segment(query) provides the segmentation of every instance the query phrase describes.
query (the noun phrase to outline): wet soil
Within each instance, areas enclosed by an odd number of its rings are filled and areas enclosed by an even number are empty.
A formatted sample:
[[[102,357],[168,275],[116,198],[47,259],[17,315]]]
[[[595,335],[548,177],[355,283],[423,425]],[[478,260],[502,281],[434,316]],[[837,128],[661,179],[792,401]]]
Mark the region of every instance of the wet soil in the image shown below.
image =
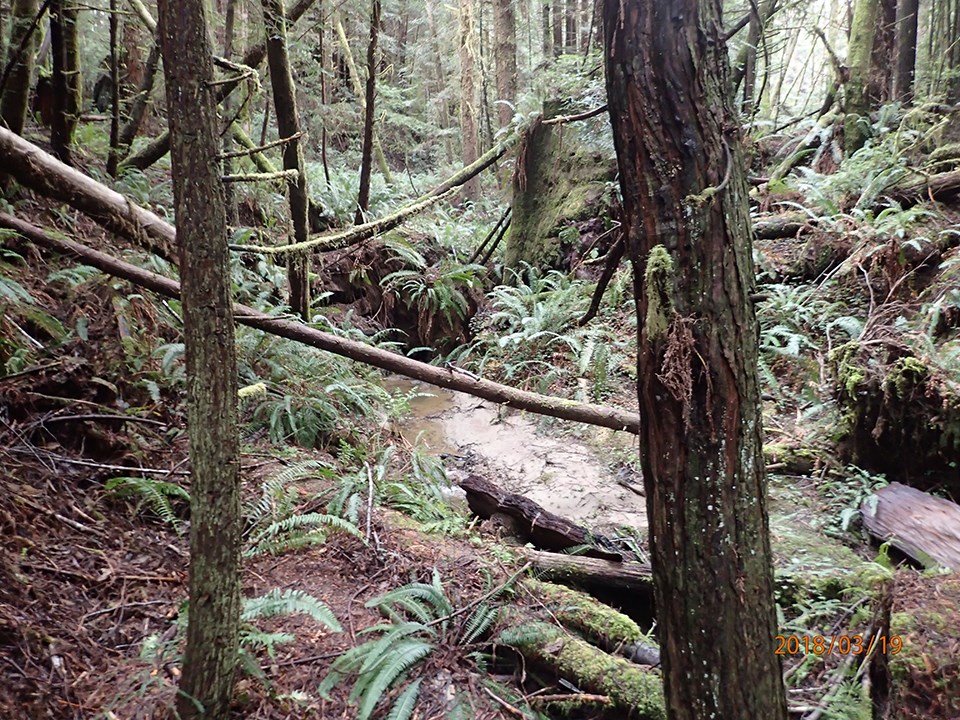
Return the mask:
[[[456,479],[457,469],[478,473],[507,490],[524,495],[548,510],[588,527],[605,530],[619,525],[645,531],[647,522],[644,498],[619,482],[625,480],[639,491],[643,484],[614,459],[634,456],[632,435],[600,430],[584,438],[562,430],[545,434],[531,416],[464,394],[417,383],[401,378],[390,378],[386,384],[389,390],[420,393],[410,403],[412,416],[399,422],[397,429],[410,444],[418,443],[434,454],[452,457],[450,474]]]

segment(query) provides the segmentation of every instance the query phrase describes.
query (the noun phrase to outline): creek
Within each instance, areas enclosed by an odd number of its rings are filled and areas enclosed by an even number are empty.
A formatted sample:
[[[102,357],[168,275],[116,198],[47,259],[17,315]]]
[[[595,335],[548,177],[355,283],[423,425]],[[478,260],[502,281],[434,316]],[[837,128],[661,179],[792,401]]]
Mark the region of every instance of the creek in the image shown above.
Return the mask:
[[[482,475],[505,490],[524,495],[550,511],[592,529],[608,530],[615,526],[626,526],[646,531],[647,522],[644,498],[620,482],[642,489],[642,483],[629,472],[614,466],[616,458],[629,458],[635,451],[636,438],[625,433],[593,428],[583,431],[584,437],[574,436],[571,424],[556,420],[548,430],[542,430],[532,416],[468,395],[393,376],[385,382],[387,390],[418,394],[410,400],[411,415],[397,422],[397,430],[408,443],[418,444],[432,455],[451,456],[445,464],[451,478],[455,480],[458,472],[472,472]]]

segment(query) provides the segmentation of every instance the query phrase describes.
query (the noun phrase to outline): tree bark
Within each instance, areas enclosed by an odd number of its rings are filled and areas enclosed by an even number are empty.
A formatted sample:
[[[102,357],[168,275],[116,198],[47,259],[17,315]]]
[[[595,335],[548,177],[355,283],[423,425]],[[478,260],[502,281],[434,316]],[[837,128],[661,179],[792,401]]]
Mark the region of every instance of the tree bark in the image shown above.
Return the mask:
[[[514,13],[513,0],[495,0],[494,9],[494,34],[496,38],[495,54],[499,128],[509,125],[513,117],[515,109],[517,86],[517,58],[516,25]]]
[[[896,60],[893,95],[894,99],[906,104],[910,103],[913,98],[916,58],[919,9],[919,0],[899,0],[897,5],[896,28],[895,32]]]
[[[373,130],[374,126],[377,68],[377,50],[381,10],[381,0],[372,0],[367,55],[367,74],[365,90],[363,138],[357,207],[354,222],[355,226],[365,222],[369,203],[373,148]]]
[[[868,91],[872,107],[877,107],[891,100],[896,57],[895,35],[896,21],[896,10],[897,0],[879,0],[877,25],[871,54]]]
[[[462,160],[465,167],[477,161],[479,150],[479,129],[477,99],[477,35],[475,25],[475,0],[459,0],[459,45],[461,98],[460,111],[462,143]],[[473,177],[463,187],[463,199],[470,201],[477,201],[480,192],[479,178]]]
[[[265,41],[279,135],[283,138],[293,138],[283,146],[283,169],[297,171],[296,179],[288,182],[288,191],[291,220],[294,231],[294,243],[305,242],[309,234],[307,190],[296,93],[287,51],[286,23],[281,0],[262,0],[266,35]],[[292,310],[306,320],[310,320],[310,293],[307,256],[302,253],[290,253],[287,258],[289,294],[289,303]]]
[[[119,33],[119,20],[117,0],[110,0],[109,21],[110,48],[111,112],[109,151],[107,162],[107,172],[112,177],[116,177],[119,158],[120,110]]]
[[[758,718],[784,720],[787,714],[781,670],[773,645],[776,628],[757,369],[758,329],[751,299],[754,283],[747,190],[739,130],[729,91],[727,52],[720,20],[721,0],[604,0],[604,23],[607,91],[623,196],[623,229],[633,266],[638,323],[638,397],[641,418],[641,463],[645,481],[667,710],[670,720]]]
[[[219,139],[211,45],[208,37],[203,0],[160,0],[158,7],[161,45],[168,61],[164,65],[170,122],[172,175],[176,210],[186,351],[188,425],[192,471],[191,494],[191,551],[190,604],[186,646],[177,712],[184,719],[225,720],[229,714],[238,648],[240,606],[240,535],[241,521],[237,395],[238,389],[224,199],[220,176]]]
[[[556,58],[562,54],[564,49],[563,41],[564,15],[565,0],[552,0],[552,43],[553,57]]]
[[[31,83],[34,69],[38,19],[37,14],[39,6],[38,0],[14,0],[11,7],[11,34],[3,69],[2,99],[0,97],[0,123],[18,134],[22,133],[28,110]]]
[[[863,145],[869,135],[869,122],[868,117],[870,109],[869,82],[870,61],[875,37],[877,30],[876,24],[879,14],[880,0],[856,0],[850,34],[848,56],[849,78],[846,84],[845,94],[844,149],[847,156],[851,155]]]
[[[68,0],[53,0],[50,5],[50,28],[53,65],[53,115],[51,129],[51,144],[55,155],[66,164],[71,164],[70,148],[78,121],[82,104],[82,82],[77,24],[77,7]]]
[[[551,27],[552,13],[550,0],[544,0],[542,6],[541,14],[542,28],[542,52],[544,61],[554,57],[554,53],[553,36]]]

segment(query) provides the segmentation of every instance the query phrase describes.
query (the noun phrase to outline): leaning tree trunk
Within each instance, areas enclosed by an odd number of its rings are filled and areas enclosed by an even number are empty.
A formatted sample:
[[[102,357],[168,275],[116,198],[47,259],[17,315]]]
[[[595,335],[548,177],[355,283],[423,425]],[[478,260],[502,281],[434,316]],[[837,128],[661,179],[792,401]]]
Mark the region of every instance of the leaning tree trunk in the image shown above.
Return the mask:
[[[237,393],[238,389],[224,199],[220,174],[220,150],[211,47],[207,32],[203,0],[160,0],[158,10],[165,74],[170,127],[173,187],[176,211],[186,352],[189,442],[192,471],[191,490],[191,570],[187,639],[177,711],[183,719],[224,720],[228,717],[238,650],[240,602],[240,492]]]
[[[897,7],[895,38],[896,56],[893,97],[904,103],[912,102],[916,62],[919,7],[919,0],[899,0]]]
[[[55,155],[65,163],[70,164],[70,148],[80,115],[82,86],[77,21],[77,7],[69,0],[53,0],[50,5],[50,25],[53,74],[53,112],[51,128],[51,145]]]
[[[0,97],[0,122],[15,133],[22,133],[28,110],[30,90],[34,68],[36,43],[38,35],[36,17],[39,6],[38,0],[14,0],[11,7],[11,35],[3,67],[2,86],[2,97]]]
[[[279,136],[290,139],[283,147],[283,169],[297,171],[296,180],[288,183],[289,206],[294,232],[294,243],[306,242],[309,233],[308,216],[308,201],[302,145],[299,135],[300,125],[295,87],[289,62],[287,47],[286,23],[281,0],[263,0],[263,6],[267,54]],[[309,323],[310,294],[308,266],[308,257],[301,253],[290,253],[287,259],[289,294],[289,303],[292,310]]]
[[[772,644],[776,631],[757,372],[758,332],[751,295],[754,283],[747,187],[739,128],[730,97],[727,53],[720,22],[721,0],[605,0],[603,12],[608,102],[618,158],[623,202],[623,230],[633,265],[638,321],[638,395],[641,419],[640,445],[651,535],[651,550],[668,716],[673,720],[701,720],[705,718],[784,720],[787,716],[781,669]]]
[[[477,161],[479,149],[479,122],[477,100],[477,35],[475,27],[475,13],[474,0],[459,0],[459,36],[460,48],[459,52],[461,73],[461,99],[460,110],[462,145],[462,160],[465,167]],[[479,198],[480,186],[478,177],[473,177],[463,187],[463,196],[465,200],[475,201]]]
[[[848,58],[849,76],[845,92],[845,105],[844,142],[846,156],[851,155],[863,145],[869,135],[868,118],[870,109],[869,82],[870,59],[877,29],[876,24],[879,14],[880,0],[856,0],[849,42]]]
[[[373,149],[377,67],[377,50],[381,11],[381,0],[372,0],[367,58],[367,75],[365,89],[365,108],[358,197],[354,222],[357,226],[365,221],[369,204]]]
[[[512,0],[495,0],[494,9],[494,34],[496,38],[495,52],[497,99],[499,103],[498,108],[498,121],[501,128],[508,125],[513,117],[517,88],[517,60],[516,25]]]

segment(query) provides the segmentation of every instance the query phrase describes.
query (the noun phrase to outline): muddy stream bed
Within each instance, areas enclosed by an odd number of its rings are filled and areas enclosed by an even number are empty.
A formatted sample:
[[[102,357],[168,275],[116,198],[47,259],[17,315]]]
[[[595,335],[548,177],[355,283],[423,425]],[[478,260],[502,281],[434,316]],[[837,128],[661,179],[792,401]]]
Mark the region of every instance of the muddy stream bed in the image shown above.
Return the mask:
[[[587,432],[590,441],[572,435],[567,423],[557,422],[546,432],[539,430],[536,416],[502,407],[490,401],[393,376],[385,382],[387,390],[419,394],[410,401],[411,415],[397,422],[397,428],[407,442],[421,445],[429,454],[451,456],[445,463],[450,478],[455,480],[458,472],[473,472],[481,475],[508,491],[524,495],[548,510],[592,529],[608,530],[614,526],[647,527],[644,498],[617,481],[626,480],[636,488],[642,485],[638,479],[615,468],[616,460],[629,457],[636,440],[629,434],[590,428]]]

